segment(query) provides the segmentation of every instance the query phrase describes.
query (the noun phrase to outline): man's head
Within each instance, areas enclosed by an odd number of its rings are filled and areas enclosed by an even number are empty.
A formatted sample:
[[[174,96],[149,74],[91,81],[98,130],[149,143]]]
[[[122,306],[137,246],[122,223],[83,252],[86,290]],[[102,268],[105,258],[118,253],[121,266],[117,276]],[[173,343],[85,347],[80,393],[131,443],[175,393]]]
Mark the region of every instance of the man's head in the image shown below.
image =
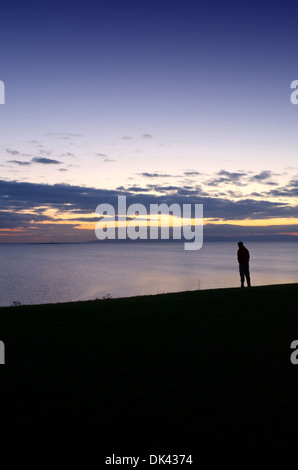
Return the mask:
[[[239,241],[241,242],[238,242],[238,247],[242,247],[243,246],[243,242]]]

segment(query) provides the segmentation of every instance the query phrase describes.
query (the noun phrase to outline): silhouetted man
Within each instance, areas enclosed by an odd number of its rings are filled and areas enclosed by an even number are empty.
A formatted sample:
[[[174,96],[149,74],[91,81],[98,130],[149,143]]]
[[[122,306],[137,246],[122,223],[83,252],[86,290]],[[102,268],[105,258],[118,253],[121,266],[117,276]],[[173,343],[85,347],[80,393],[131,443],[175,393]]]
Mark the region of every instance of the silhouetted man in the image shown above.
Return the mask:
[[[249,268],[249,261],[250,257],[248,249],[243,245],[243,242],[238,242],[238,246],[237,257],[239,265],[239,269],[241,281],[241,287],[244,287],[244,281],[246,277],[247,287],[251,287]]]

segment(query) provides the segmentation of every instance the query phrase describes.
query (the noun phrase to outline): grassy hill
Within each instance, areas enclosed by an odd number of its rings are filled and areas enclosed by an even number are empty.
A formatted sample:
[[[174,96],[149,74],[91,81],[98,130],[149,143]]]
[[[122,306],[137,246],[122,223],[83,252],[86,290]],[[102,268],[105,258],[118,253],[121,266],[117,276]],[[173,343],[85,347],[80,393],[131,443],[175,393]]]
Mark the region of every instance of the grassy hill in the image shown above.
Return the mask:
[[[0,368],[1,406],[1,433],[0,447],[20,449],[53,449],[96,448],[101,456],[114,454],[129,455],[163,453],[195,453],[202,449],[277,449],[295,449],[298,441],[298,366],[293,365],[290,360],[292,341],[298,339],[298,284],[198,291],[120,299],[46,305],[0,308],[0,338],[5,344],[6,364]]]

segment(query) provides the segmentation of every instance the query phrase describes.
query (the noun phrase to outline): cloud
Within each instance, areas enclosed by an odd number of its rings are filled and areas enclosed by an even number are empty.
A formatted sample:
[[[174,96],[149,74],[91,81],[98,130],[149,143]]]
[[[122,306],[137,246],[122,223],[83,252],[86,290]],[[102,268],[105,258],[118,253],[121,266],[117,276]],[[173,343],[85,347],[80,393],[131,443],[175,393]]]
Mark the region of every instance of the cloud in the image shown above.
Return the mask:
[[[124,135],[120,137],[118,137],[122,140],[130,141],[135,140],[139,140],[138,136],[137,138],[130,135]],[[141,135],[141,139],[146,140],[148,141],[153,139],[153,135],[152,135],[148,133],[145,133]],[[143,150],[139,149],[136,149],[135,152],[140,152]]]
[[[7,148],[6,151],[9,155],[16,156],[32,157],[32,154],[29,154],[23,153],[17,150],[13,149],[11,149]]]
[[[72,138],[82,137],[82,135],[77,133],[58,132],[57,132],[50,132],[46,134],[47,136],[51,137],[65,140],[69,140]]]
[[[291,180],[286,187],[281,187],[270,191],[266,194],[270,197],[298,197],[298,180]]]
[[[7,148],[6,151],[8,154],[15,155],[20,155],[22,154],[18,151],[16,150],[14,150]]]
[[[272,202],[268,200],[255,200],[251,198],[234,201],[229,197],[211,197],[200,191],[199,187],[194,188],[188,187],[183,188],[174,186],[160,187],[160,194],[149,193],[147,187],[132,186],[128,188],[120,187],[115,190],[101,189],[63,184],[56,184],[52,185],[23,182],[0,180],[0,201],[1,229],[11,229],[15,227],[21,227],[20,237],[24,230],[29,230],[28,237],[46,236],[57,234],[62,240],[75,239],[79,234],[83,237],[84,232],[79,227],[78,222],[73,224],[66,224],[63,233],[61,222],[55,229],[52,218],[42,212],[40,208],[55,210],[60,222],[69,221],[69,216],[77,216],[79,221],[83,221],[85,213],[89,218],[100,203],[110,203],[117,212],[118,202],[118,196],[123,195],[127,196],[127,206],[136,203],[143,204],[149,213],[151,204],[165,204],[170,205],[176,203],[181,207],[185,204],[190,204],[194,210],[194,204],[204,204],[204,218],[214,220],[250,220],[298,217],[297,207],[284,202]],[[235,234],[256,234],[251,227],[238,228],[235,224],[228,229]],[[226,233],[222,223],[217,229],[222,235]],[[278,226],[279,233],[286,233],[286,226]],[[266,227],[262,227],[263,233],[270,233]],[[40,225],[40,221],[49,223]],[[64,213],[70,214],[64,218]],[[293,227],[290,232],[295,232]]]
[[[263,171],[249,178],[249,181],[261,181],[261,182],[270,178],[272,174],[272,172],[270,171]]]
[[[7,162],[12,163],[22,166],[27,166],[31,165],[31,162],[23,161],[14,160],[10,160]]]
[[[57,184],[51,185],[36,183],[21,182],[0,180],[0,209],[12,211],[17,210],[22,210],[26,211],[35,210],[36,207],[44,206],[64,211],[74,211],[82,213],[89,213],[94,211],[98,204],[105,202],[115,203],[117,196],[125,193],[114,190],[107,190],[62,184]]]
[[[278,186],[278,183],[276,182],[270,181],[266,181],[262,183],[269,186]]]
[[[107,155],[103,153],[95,153],[93,154],[97,157],[107,157]]]
[[[19,227],[20,228],[26,226],[33,223],[47,221],[52,220],[51,217],[45,215],[39,214],[31,214],[19,213],[0,211],[0,229],[11,229]]]
[[[43,164],[61,164],[62,162],[57,160],[41,157],[36,157],[31,159],[32,162]]]
[[[226,177],[227,177],[227,179],[234,181],[239,179],[243,176],[246,176],[246,173],[244,172],[239,171],[237,172],[229,172],[225,170],[222,170],[218,172],[219,177],[220,176],[222,175]]]
[[[137,175],[149,178],[156,178],[173,177],[174,175],[158,173],[154,173],[144,172],[142,173],[138,173]]]
[[[77,156],[75,155],[74,154],[70,152],[67,152],[62,154],[58,157],[62,158],[65,157],[70,157],[74,158]]]
[[[228,196],[235,198],[239,198],[243,197],[243,194],[239,191],[227,190],[229,191],[222,192],[221,195],[225,196],[229,195]]]
[[[291,189],[291,187],[294,188],[298,188],[298,179],[296,180],[297,179],[294,179],[290,180],[290,181],[288,185]]]
[[[46,150],[43,149],[39,150],[39,153],[45,155],[51,155],[53,151],[51,150]]]
[[[151,191],[151,189],[150,188],[146,188],[142,187],[132,186],[128,188],[124,188],[123,186],[117,188],[118,190],[122,190],[135,193],[136,192],[141,193]]]
[[[184,174],[184,176],[196,176],[200,175],[200,172],[196,171],[185,171]]]
[[[218,218],[225,220],[263,219],[281,217],[297,217],[297,207],[281,202],[273,202],[266,200],[243,199],[234,201],[229,198],[212,197],[202,194],[198,187],[193,190],[176,187],[169,187],[167,192],[161,195],[148,194],[147,188],[142,192],[133,187],[133,192],[129,190],[111,190],[88,187],[74,186],[63,184],[56,184],[52,185],[0,180],[0,203],[4,210],[31,210],[36,207],[45,206],[63,211],[79,213],[92,213],[99,203],[109,203],[116,207],[118,203],[117,196],[122,195],[127,196],[127,204],[138,203],[144,204],[148,211],[152,203],[160,204],[165,203],[169,205],[173,203],[184,204],[204,204],[204,218]]]
[[[209,223],[204,226],[204,236],[205,240],[221,241],[228,240],[238,241],[240,239],[249,241],[258,240],[271,240],[294,239],[293,233],[298,233],[298,224],[285,225],[281,226],[279,225],[257,226],[237,226],[229,224],[215,224]]]
[[[146,185],[151,189],[149,190],[153,190],[157,192],[167,193],[168,192],[179,191],[177,190],[181,189],[181,188],[177,186],[173,186],[169,185],[168,186],[152,185]]]
[[[221,184],[230,184],[232,183],[238,186],[242,186],[244,185],[240,180],[247,175],[245,172],[229,172],[225,170],[222,170],[217,173],[215,178],[205,181],[204,185],[205,184],[208,186],[217,186]]]

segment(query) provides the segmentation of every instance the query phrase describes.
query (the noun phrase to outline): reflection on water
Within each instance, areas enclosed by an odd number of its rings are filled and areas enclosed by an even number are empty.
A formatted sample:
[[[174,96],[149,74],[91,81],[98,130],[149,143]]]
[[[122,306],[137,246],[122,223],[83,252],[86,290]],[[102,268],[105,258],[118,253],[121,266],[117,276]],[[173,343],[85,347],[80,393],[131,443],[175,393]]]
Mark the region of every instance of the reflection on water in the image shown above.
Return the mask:
[[[2,269],[0,275],[0,305],[11,305],[15,300],[24,304],[72,301],[99,298],[109,294],[113,297],[118,297],[190,290],[240,286],[236,254],[238,245],[230,242],[218,243],[205,243],[200,251],[184,251],[182,243],[166,243],[69,244],[54,245],[0,245],[0,252]],[[296,242],[280,243],[251,242],[246,244],[251,254],[251,271],[252,285],[298,282],[298,252]]]

